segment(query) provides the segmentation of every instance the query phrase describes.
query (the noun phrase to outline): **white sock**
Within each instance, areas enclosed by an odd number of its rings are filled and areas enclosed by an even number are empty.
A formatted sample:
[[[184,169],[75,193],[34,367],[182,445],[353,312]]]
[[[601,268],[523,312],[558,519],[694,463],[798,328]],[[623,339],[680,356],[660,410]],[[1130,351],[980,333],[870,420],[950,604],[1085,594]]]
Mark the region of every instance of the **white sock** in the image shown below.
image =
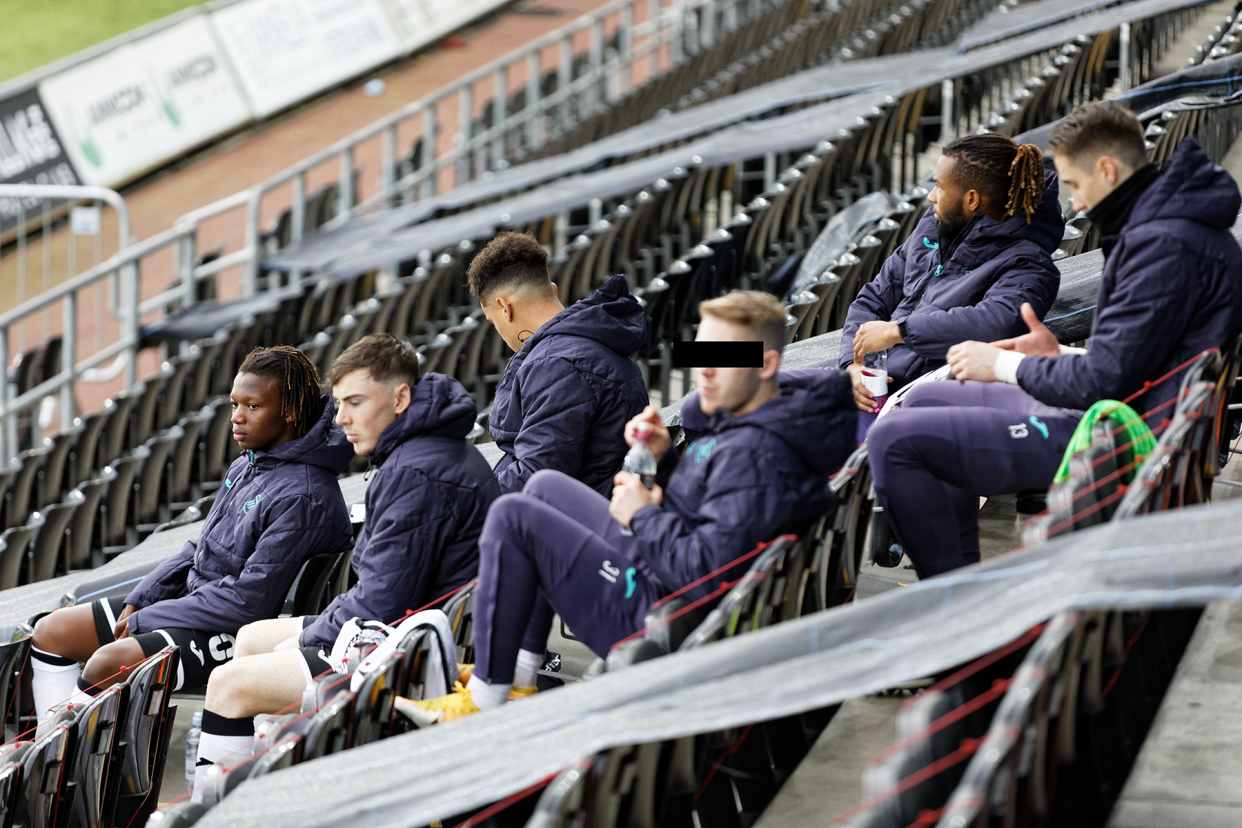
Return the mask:
[[[192,800],[197,803],[203,802],[205,788],[204,783],[208,770],[217,764],[226,764],[242,757],[248,752],[254,741],[253,719],[249,717],[232,720],[204,709]]]
[[[32,686],[38,722],[42,724],[47,720],[53,708],[57,708],[74,695],[81,672],[81,665],[76,661],[37,649],[31,648]]]
[[[544,659],[544,654],[521,649],[517,658],[513,685],[520,687],[532,687],[536,685],[536,678],[537,672],[542,666]]]
[[[485,710],[497,707],[507,702],[512,684],[489,684],[476,674],[471,676],[467,686],[471,693],[471,697],[476,706],[481,710]]]

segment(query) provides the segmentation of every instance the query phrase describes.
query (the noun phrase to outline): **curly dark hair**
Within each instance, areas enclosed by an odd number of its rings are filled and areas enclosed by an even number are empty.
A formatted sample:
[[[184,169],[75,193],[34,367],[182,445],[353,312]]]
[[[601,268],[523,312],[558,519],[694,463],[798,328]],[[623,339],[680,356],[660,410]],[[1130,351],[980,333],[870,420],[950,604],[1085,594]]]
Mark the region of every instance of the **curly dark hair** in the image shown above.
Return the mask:
[[[952,175],[964,190],[974,189],[981,193],[992,206],[1004,205],[1004,218],[1009,218],[1023,211],[1029,224],[1042,199],[1045,186],[1045,176],[1041,151],[1037,146],[1029,144],[1019,145],[1008,137],[994,132],[962,137],[951,142],[945,148],[942,154],[956,161]]]
[[[491,298],[498,289],[503,288],[546,286],[551,283],[548,268],[549,255],[534,236],[507,231],[499,234],[474,257],[469,267],[467,275],[471,295],[485,301]]]
[[[282,416],[293,416],[293,423],[298,437],[302,437],[310,430],[323,414],[323,402],[320,389],[320,379],[315,367],[301,351],[295,348],[281,345],[268,348],[256,348],[246,357],[238,371],[276,380],[280,386]]]

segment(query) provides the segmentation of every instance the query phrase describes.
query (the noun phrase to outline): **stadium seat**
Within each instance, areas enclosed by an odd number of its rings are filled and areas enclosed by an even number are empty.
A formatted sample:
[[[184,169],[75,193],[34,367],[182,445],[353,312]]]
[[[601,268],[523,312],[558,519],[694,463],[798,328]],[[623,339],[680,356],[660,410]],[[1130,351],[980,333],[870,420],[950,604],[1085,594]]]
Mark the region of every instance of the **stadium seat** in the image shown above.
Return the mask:
[[[294,617],[319,615],[339,593],[338,588],[343,569],[348,569],[352,549],[314,555],[304,563],[290,589],[290,594],[286,601],[285,612]]]
[[[15,458],[20,468],[11,481],[5,493],[5,527],[10,528],[21,525],[27,521],[38,493],[44,459],[52,452],[51,445],[44,445],[37,448],[28,449],[18,454]]]
[[[31,538],[42,525],[42,516],[32,516],[30,521],[25,525],[5,530],[0,536],[0,589],[8,589],[18,586],[26,572],[26,564],[29,558],[27,551]]]
[[[171,357],[166,364],[170,367],[171,373],[163,387],[158,401],[154,429],[160,431],[170,428],[181,417],[186,389],[192,371],[196,369],[201,355],[197,346],[190,344],[181,354]]]
[[[66,767],[73,754],[76,725],[72,722],[50,727],[48,732],[29,743],[10,754],[11,759],[22,766],[21,780],[14,805],[15,816],[13,824],[29,828],[55,828],[59,823],[58,809],[66,781]]]
[[[75,425],[66,430],[59,431],[46,440],[44,445],[50,447],[49,453],[44,456],[42,468],[39,475],[39,488],[33,507],[40,509],[59,500],[66,488],[66,470],[69,464],[70,454],[79,435],[83,428],[79,421],[75,421]]]
[[[79,709],[72,711],[76,722],[76,741],[66,773],[66,787],[60,811],[69,813],[69,823],[82,828],[100,828],[104,826],[108,793],[107,783],[112,764],[119,717],[126,706],[128,687],[121,683],[107,689]]]
[[[586,759],[557,775],[544,790],[536,805],[535,812],[526,823],[526,828],[570,828],[574,826],[591,824],[589,817],[594,784],[594,760]]]
[[[148,534],[159,524],[162,502],[162,493],[167,484],[171,456],[174,448],[184,435],[179,425],[173,427],[150,438],[144,445],[148,452],[141,465],[135,480],[135,494],[132,503],[132,521],[140,536]]]
[[[340,752],[349,746],[353,727],[353,715],[356,702],[355,694],[346,689],[337,693],[320,706],[314,714],[309,717],[303,740],[303,761],[309,761],[324,756]]]
[[[0,712],[0,732],[11,724],[15,728],[14,732],[21,732],[18,723],[20,712],[14,702],[15,696],[19,691],[18,684],[28,657],[33,630],[30,625],[24,623],[17,625],[6,642],[0,644]]]
[[[200,818],[207,812],[208,808],[200,803],[185,800],[177,803],[170,803],[161,807],[152,814],[147,824],[161,828],[189,828],[197,823]]]
[[[170,454],[166,489],[162,498],[172,513],[177,513],[192,503],[197,493],[197,481],[194,476],[195,460],[200,454],[203,442],[203,431],[209,424],[213,416],[212,412],[200,410],[179,419],[174,426],[182,432]]]
[[[174,373],[172,366],[163,362],[158,373],[135,387],[136,400],[131,412],[129,428],[124,445],[126,449],[132,449],[144,444],[151,438],[155,430],[156,411],[166,386]]]
[[[102,560],[96,561],[94,554],[95,550],[102,550],[102,545],[98,542],[100,535],[98,528],[101,518],[100,507],[107,489],[116,478],[116,472],[107,467],[97,479],[83,481],[74,489],[84,497],[80,507],[74,514],[69,526],[69,532],[67,544],[67,566],[69,571],[91,568]]]
[[[234,455],[232,446],[236,444],[231,435],[231,404],[228,398],[222,397],[208,403],[202,413],[210,415],[203,430],[203,436],[200,443],[201,452],[198,464],[200,484],[205,491],[214,491],[221,486],[229,464]]]
[[[35,533],[30,549],[27,579],[30,584],[50,579],[54,576],[68,571],[67,558],[72,539],[68,529],[76,513],[85,502],[85,496],[75,489],[67,495],[64,502],[51,505],[32,516],[32,522],[37,517],[41,519],[41,524]]]
[[[22,781],[22,766],[0,750],[0,828],[12,828],[17,811],[16,804]]]
[[[98,463],[100,439],[101,432],[110,417],[107,400],[103,409],[80,419],[82,429],[76,433],[76,439],[72,448],[67,476],[69,484],[74,486],[91,479],[94,472],[102,468]]]
[[[103,410],[109,412],[99,438],[98,454],[98,465],[103,466],[111,465],[122,457],[133,409],[139,395],[143,389],[140,385],[136,385],[128,392],[123,392],[112,397],[104,403]]]
[[[394,711],[393,702],[404,667],[403,653],[393,652],[377,664],[364,678],[356,693],[352,728],[348,746],[352,747],[366,744],[390,736]]]
[[[116,820],[121,824],[142,814],[149,814],[157,804],[160,781],[159,773],[166,755],[171,728],[171,718],[176,709],[168,703],[179,667],[179,655],[176,650],[167,649],[144,661],[126,677],[127,704],[121,717],[116,748],[121,750],[116,758],[118,781]]]

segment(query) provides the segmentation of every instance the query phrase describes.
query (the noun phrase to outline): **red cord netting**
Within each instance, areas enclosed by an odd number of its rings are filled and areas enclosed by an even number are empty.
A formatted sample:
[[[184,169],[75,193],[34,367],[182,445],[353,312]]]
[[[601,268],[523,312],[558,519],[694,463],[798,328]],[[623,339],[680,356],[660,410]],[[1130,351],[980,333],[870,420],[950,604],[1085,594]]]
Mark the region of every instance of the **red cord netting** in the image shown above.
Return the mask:
[[[881,794],[868,799],[838,817],[834,824],[844,824],[854,816],[907,791],[971,757],[982,743],[983,739],[967,738],[962,740],[958,748],[903,779]],[[1016,732],[1017,728],[1007,728]]]

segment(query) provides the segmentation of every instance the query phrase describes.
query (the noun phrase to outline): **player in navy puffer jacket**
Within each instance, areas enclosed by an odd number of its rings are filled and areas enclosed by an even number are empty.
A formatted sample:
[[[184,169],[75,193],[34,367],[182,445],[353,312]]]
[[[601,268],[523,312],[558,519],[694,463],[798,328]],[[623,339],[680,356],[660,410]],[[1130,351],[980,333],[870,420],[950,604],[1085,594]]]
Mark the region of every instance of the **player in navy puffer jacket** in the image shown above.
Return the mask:
[[[384,430],[369,459],[376,469],[365,494],[366,518],[355,544],[353,567],[359,583],[338,597],[299,636],[301,647],[332,645],[343,623],[354,617],[388,623],[475,578],[478,565],[477,539],[489,506],[500,494],[486,460],[465,437],[473,427],[477,411],[473,400],[458,380],[435,373],[424,375],[412,389],[410,406]]]
[[[619,437],[626,422],[645,408],[649,398],[638,366],[629,358],[647,339],[644,309],[630,293],[624,275],[614,275],[589,297],[568,307],[538,329],[514,354],[497,389],[488,428],[504,456],[494,470],[503,492],[519,491],[534,473],[542,469],[562,471],[603,493],[608,493],[628,447]]]

